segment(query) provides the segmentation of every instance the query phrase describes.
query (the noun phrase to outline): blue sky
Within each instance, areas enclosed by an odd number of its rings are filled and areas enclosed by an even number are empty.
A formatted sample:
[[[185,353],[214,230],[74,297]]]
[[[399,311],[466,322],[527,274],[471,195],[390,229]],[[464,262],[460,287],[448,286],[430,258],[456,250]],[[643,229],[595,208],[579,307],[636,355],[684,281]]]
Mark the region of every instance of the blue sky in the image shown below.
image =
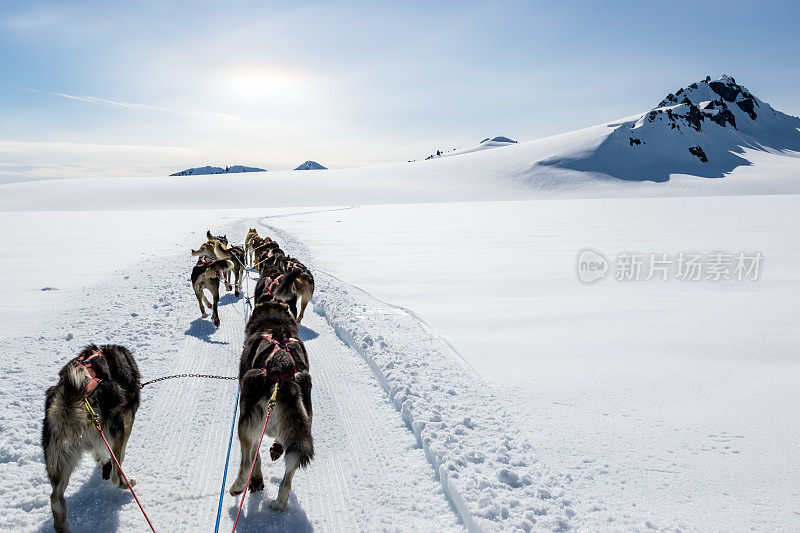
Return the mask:
[[[778,110],[800,115],[798,51],[800,6],[797,2],[548,2],[234,2],[34,1],[0,3],[0,54],[4,71],[0,85],[0,181],[19,177],[157,175],[191,166],[240,163],[272,169],[289,169],[310,158],[334,168],[420,159],[438,148],[469,147],[487,136],[504,135],[526,141],[601,123],[649,109],[670,92],[700,78],[728,73]]]

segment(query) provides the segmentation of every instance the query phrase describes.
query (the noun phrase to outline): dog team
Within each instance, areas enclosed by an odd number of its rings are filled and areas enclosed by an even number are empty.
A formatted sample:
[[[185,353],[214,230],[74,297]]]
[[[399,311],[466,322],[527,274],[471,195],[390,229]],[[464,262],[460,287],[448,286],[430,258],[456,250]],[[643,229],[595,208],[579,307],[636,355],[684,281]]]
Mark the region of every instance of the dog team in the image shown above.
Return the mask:
[[[286,510],[293,477],[298,468],[307,466],[313,458],[311,387],[308,356],[297,330],[314,291],[314,276],[301,262],[286,255],[275,241],[250,228],[242,246],[230,246],[226,235],[216,236],[207,231],[207,241],[190,254],[198,259],[191,273],[191,283],[203,318],[209,317],[205,309],[211,309],[211,321],[218,327],[220,323],[218,308],[221,283],[238,298],[243,296],[241,283],[250,270],[256,270],[259,276],[252,299],[252,312],[245,326],[245,340],[240,359],[238,376],[240,389],[238,432],[241,450],[241,462],[237,477],[228,492],[234,496],[243,493],[252,464],[249,491],[256,492],[264,488],[260,454],[255,458],[261,430],[264,426],[269,400],[276,392],[272,415],[267,422],[265,434],[274,439],[269,451],[272,462],[284,455],[285,470],[276,499],[269,505],[275,510]],[[42,445],[47,473],[52,489],[50,499],[55,531],[70,531],[64,494],[71,475],[85,452],[90,452],[103,477],[122,489],[126,487],[120,468],[140,401],[140,374],[132,354],[123,346],[90,344],[60,370],[58,383],[47,390],[42,435]],[[113,452],[119,464],[112,462],[108,449]],[[98,421],[102,434],[91,426]],[[137,480],[127,477],[132,487]],[[89,413],[98,416],[93,421]]]

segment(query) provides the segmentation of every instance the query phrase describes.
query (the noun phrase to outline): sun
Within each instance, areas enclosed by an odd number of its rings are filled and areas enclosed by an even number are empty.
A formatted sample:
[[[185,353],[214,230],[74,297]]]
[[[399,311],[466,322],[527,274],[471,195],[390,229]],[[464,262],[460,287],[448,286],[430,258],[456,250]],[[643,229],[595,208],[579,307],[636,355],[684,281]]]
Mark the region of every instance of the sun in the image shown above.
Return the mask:
[[[305,77],[299,74],[282,71],[268,70],[246,69],[248,70],[235,70],[226,75],[223,81],[224,88],[229,98],[235,99],[239,102],[248,105],[263,103],[287,103],[307,98],[309,90],[309,84]]]

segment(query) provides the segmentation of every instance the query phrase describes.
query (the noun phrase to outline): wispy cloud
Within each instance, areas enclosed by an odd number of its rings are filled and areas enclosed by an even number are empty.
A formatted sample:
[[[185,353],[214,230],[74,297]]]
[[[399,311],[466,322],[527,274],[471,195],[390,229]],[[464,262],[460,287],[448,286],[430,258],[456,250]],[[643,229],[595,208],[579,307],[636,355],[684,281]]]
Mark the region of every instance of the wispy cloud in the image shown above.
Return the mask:
[[[200,110],[189,110],[179,109],[147,104],[130,102],[121,102],[108,99],[91,96],[75,95],[59,92],[46,91],[35,89],[27,88],[26,91],[57,96],[67,99],[109,107],[160,112],[200,116],[238,120],[240,117],[230,114]]]
[[[201,150],[189,147],[156,145],[83,143],[75,142],[29,142],[0,140],[0,184],[35,179],[122,176],[142,176],[165,175],[206,160]]]

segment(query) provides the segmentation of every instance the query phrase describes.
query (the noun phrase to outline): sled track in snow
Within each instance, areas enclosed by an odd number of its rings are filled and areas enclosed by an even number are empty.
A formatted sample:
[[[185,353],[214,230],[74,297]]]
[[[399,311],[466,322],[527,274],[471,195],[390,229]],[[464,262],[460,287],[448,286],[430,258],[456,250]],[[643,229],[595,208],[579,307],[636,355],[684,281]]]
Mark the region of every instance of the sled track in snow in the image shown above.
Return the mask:
[[[478,531],[533,529],[568,530],[582,522],[575,508],[580,505],[569,491],[570,475],[551,471],[540,463],[529,443],[516,434],[514,418],[497,406],[492,395],[450,345],[432,334],[416,315],[401,307],[379,301],[365,291],[326,274],[308,264],[316,278],[314,309],[334,330],[339,338],[359,354],[368,365],[423,450],[449,500],[468,529]],[[262,220],[257,223],[276,236],[290,255],[306,258],[310,256],[304,245],[288,233]]]
[[[44,389],[55,380],[56,371],[87,342],[115,342],[132,348],[144,380],[184,372],[236,376],[243,337],[242,300],[225,293],[220,303],[221,328],[215,329],[208,319],[201,319],[187,276],[194,261],[184,255],[155,258],[125,267],[125,275],[81,291],[80,300],[86,304],[62,315],[43,317],[40,328],[47,336],[37,334],[6,340],[13,351],[26,354],[26,362],[45,369],[33,378],[14,362],[2,378],[4,400],[13,390],[20,410],[12,419],[2,416],[0,442],[0,476],[18,488],[0,498],[0,530],[50,531],[49,491],[38,442]],[[296,476],[287,513],[268,508],[283,472],[283,461],[264,463],[266,491],[247,496],[238,531],[336,531],[396,529],[441,531],[462,529],[418,446],[362,358],[338,338],[325,320],[310,309],[299,332],[309,353],[313,383],[315,460]],[[213,531],[237,383],[233,381],[181,378],[154,384],[144,389],[124,464],[125,471],[138,480],[137,492],[157,531]],[[105,483],[91,461],[85,458],[73,475],[66,496],[73,531],[139,530],[145,524],[132,496]],[[225,484],[220,531],[230,530],[239,500],[227,493],[239,466],[238,437],[234,436],[229,472]],[[242,230],[243,226],[228,229],[229,234]]]

